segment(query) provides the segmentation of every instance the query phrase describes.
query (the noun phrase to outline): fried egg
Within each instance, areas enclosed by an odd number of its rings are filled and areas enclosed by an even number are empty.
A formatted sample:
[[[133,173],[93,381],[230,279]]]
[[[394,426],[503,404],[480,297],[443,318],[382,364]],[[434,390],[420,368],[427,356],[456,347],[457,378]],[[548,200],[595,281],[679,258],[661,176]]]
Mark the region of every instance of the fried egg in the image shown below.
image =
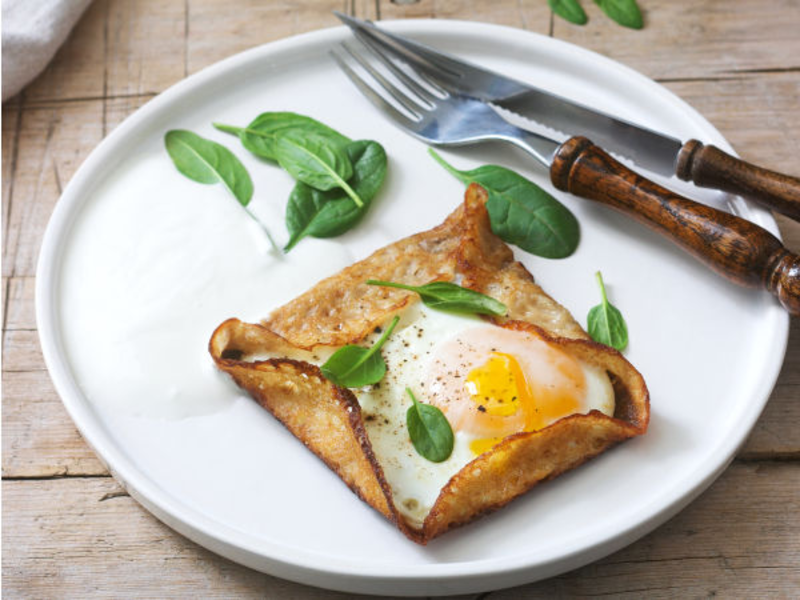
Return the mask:
[[[420,526],[447,482],[469,462],[510,434],[538,430],[566,416],[598,410],[608,415],[614,413],[614,393],[607,374],[602,369],[578,360],[532,333],[502,328],[472,316],[459,315],[433,310],[418,302],[402,311],[400,322],[381,350],[387,366],[387,374],[378,384],[353,390],[361,407],[366,429],[376,457],[392,490],[398,510],[414,525]],[[455,446],[451,456],[442,463],[434,463],[419,455],[413,446],[406,428],[406,413],[412,402],[405,389],[410,388],[419,400],[440,407],[454,430]],[[360,345],[369,346],[381,335],[377,329]]]

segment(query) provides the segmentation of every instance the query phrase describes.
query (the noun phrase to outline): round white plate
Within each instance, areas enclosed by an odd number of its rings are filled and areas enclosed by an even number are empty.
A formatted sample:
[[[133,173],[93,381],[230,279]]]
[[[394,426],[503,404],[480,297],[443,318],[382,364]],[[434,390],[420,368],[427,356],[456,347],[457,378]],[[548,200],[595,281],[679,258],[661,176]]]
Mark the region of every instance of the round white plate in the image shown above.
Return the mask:
[[[424,145],[389,124],[335,67],[327,51],[350,34],[340,27],[290,38],[236,55],[175,85],[128,118],[91,155],[67,187],[49,224],[38,269],[37,316],[45,358],[57,389],[80,431],[130,494],[165,523],[209,549],[255,569],[307,584],[352,592],[427,595],[474,592],[522,584],[576,568],[627,545],[675,514],[722,472],[759,417],[782,365],[789,319],[767,293],[740,289],[710,272],[670,244],[617,213],[553,190],[545,173],[517,150],[490,145],[443,153],[459,168],[497,162],[519,171],[550,190],[574,211],[583,228],[579,251],[562,261],[517,254],[541,285],[581,320],[600,299],[593,273],[602,270],[612,300],[626,316],[631,340],[626,356],[643,374],[651,390],[652,418],[648,433],[535,490],[494,514],[420,548],[363,503],[281,426],[214,371],[204,348],[214,326],[231,315],[252,321],[347,264],[396,239],[438,224],[460,201],[464,188],[430,159]],[[256,182],[253,209],[285,243],[282,214],[292,182],[284,172],[247,154],[234,138],[211,128],[212,121],[246,125],[258,112],[288,110],[313,116],[352,137],[378,139],[388,151],[391,174],[367,218],[354,230],[335,240],[303,240],[282,264],[265,253],[264,239],[221,188],[196,184],[177,174],[164,150],[162,137],[168,129],[185,128],[228,145],[244,162]],[[690,107],[662,87],[622,65],[567,43],[514,29],[468,22],[402,21],[382,25],[510,75],[683,138],[694,137],[731,149],[721,135]],[[777,233],[769,213],[718,193],[696,189],[672,180],[669,185],[706,203],[733,210]],[[247,277],[221,272],[209,280],[204,266],[214,261],[248,265]],[[144,232],[125,227],[145,214],[153,221]],[[125,288],[154,300],[133,306]],[[150,335],[150,354],[129,347]],[[141,265],[137,256],[158,256]],[[163,365],[175,364],[164,380]]]

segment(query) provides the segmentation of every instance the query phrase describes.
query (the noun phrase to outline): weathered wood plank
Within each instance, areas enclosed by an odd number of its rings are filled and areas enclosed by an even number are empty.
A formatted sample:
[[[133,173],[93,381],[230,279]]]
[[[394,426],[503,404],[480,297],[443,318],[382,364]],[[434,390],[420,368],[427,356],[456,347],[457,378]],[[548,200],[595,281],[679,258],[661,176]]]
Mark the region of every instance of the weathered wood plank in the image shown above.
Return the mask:
[[[786,357],[777,385],[789,387],[793,386],[800,392],[800,320],[795,318],[790,321],[790,335]],[[800,393],[793,397],[796,401],[800,401]],[[800,245],[796,245],[793,249],[800,250]]]
[[[769,73],[754,75],[745,75],[725,80],[665,82],[665,86],[696,109],[717,128],[743,158],[772,169],[800,176],[800,170],[796,158],[800,150],[800,117],[797,111],[797,100],[800,96],[800,71],[796,73]],[[800,32],[800,21],[797,26]]]
[[[157,0],[137,0],[133,2],[123,2],[117,1],[108,3],[108,16],[105,32],[107,39],[105,65],[106,96],[111,97],[130,95],[151,95],[162,91],[183,78],[186,46],[184,38],[186,7],[192,3]]]
[[[264,2],[260,0],[242,0],[237,3],[237,8],[232,11],[230,3],[213,0],[190,0],[189,5],[186,73],[190,74],[231,55],[262,44],[301,33],[340,25],[339,20],[332,14],[333,10],[348,12],[348,3],[344,0],[317,0],[313,2]]]
[[[44,371],[45,367],[37,330],[9,330],[3,332],[3,372],[17,372]]]
[[[800,409],[798,401],[800,397],[800,384],[778,384],[774,391],[764,412],[738,456],[739,459],[756,460],[769,459],[774,457],[790,459],[800,462],[800,436],[796,425],[800,416]],[[795,424],[787,427],[786,423]]]
[[[558,17],[554,21],[553,37],[591,49],[628,65],[654,78],[697,78],[726,77],[736,73],[800,67],[800,2],[796,0],[775,0],[766,4],[760,0],[677,2],[673,0],[650,0],[640,3],[645,19],[645,28],[637,31],[619,26],[604,15],[594,2],[582,2],[590,20],[586,26],[575,26]]]
[[[337,594],[292,583],[255,572],[214,555],[173,532],[140,507],[110,478],[70,478],[37,482],[7,481],[3,482],[3,597],[28,599],[125,597],[182,598],[194,596],[202,589],[202,598],[350,598],[345,594]]]
[[[2,319],[3,321],[3,330],[5,330],[5,321],[8,310],[7,298],[8,296],[10,282],[10,278],[3,276],[2,279],[2,283],[0,289],[0,294],[3,296],[0,300],[0,307],[2,307],[3,313]]]
[[[147,95],[129,97],[121,97],[108,100],[46,102],[24,106],[19,124],[19,133],[9,145],[16,148],[14,153],[3,153],[3,170],[14,171],[14,177],[4,182],[4,218],[5,240],[3,274],[27,277],[35,275],[36,262],[46,226],[57,201],[66,185],[74,173],[107,132],[112,129],[149,99]]]
[[[796,252],[800,252],[800,223],[791,220],[787,217],[780,215],[775,215],[780,231],[783,240],[786,247]]]
[[[605,18],[592,2],[583,2],[593,21],[582,29],[552,18],[543,0],[480,2],[473,0],[425,0],[407,5],[386,0],[347,0],[294,3],[265,3],[252,0],[163,2],[151,1],[96,0],[46,72],[19,97],[3,106],[3,224],[4,245],[3,444],[3,477],[23,479],[4,482],[3,591],[7,597],[105,597],[109,594],[168,597],[203,596],[334,598],[342,596],[274,579],[234,565],[191,544],[150,517],[109,478],[25,480],[67,474],[104,475],[105,470],[76,432],[43,368],[33,318],[33,271],[43,228],[64,184],[101,138],[144,101],[187,74],[242,49],[307,30],[339,25],[329,11],[334,8],[368,18],[434,17],[479,20],[521,27],[573,41],[613,57],[659,79],[713,122],[744,158],[795,174],[800,124],[797,119],[800,0],[776,0],[767,8],[759,1],[680,3],[661,0],[642,2],[648,25],[643,32],[629,32]],[[792,597],[800,587],[798,576],[798,464],[800,399],[800,322],[794,320],[785,365],[766,410],[739,456],[759,463],[736,462],[710,490],[675,519],[640,542],[601,562],[540,584],[491,594],[490,598],[575,596],[648,597]],[[800,252],[800,224],[778,218],[787,246]],[[782,463],[762,462],[776,456],[793,459]],[[113,97],[93,104],[75,99]]]
[[[71,99],[98,99],[125,95],[154,94],[160,92],[184,77],[185,53],[186,46],[184,38],[186,6],[184,2],[164,2],[160,0],[138,0],[134,2],[99,0],[91,5],[45,71],[26,88],[26,101],[31,104]]]
[[[65,102],[55,106],[23,107],[20,129],[17,164],[10,201],[5,258],[2,271],[6,275],[31,276],[35,274],[36,262],[45,228],[63,187],[86,157],[102,138],[103,101]]]
[[[786,356],[777,382],[764,411],[738,456],[747,459],[778,457],[800,459],[800,428],[796,427],[800,420],[800,358],[800,319],[793,318],[790,322],[790,332]],[[800,250],[800,235],[792,239],[794,250]],[[792,232],[800,234],[800,227],[796,227]]]
[[[642,540],[603,560],[571,573],[538,584],[490,594],[491,599],[573,597],[582,596],[628,598],[693,598],[719,596],[723,598],[790,597],[800,589],[800,571],[797,567],[800,556],[800,505],[796,491],[800,488],[800,469],[796,463],[765,463],[760,465],[734,464],[702,496],[676,517]]]
[[[106,136],[110,133],[129,116],[145,104],[151,100],[154,96],[149,94],[143,94],[128,97],[124,96],[108,99],[105,103],[105,111],[104,124]]]
[[[338,598],[346,596],[280,580],[243,568],[208,552],[176,534],[148,515],[109,478],[69,478],[43,481],[6,481],[3,485],[3,588],[8,597],[45,598],[85,598],[134,594],[145,597],[185,597],[203,589],[203,597],[267,597]],[[797,564],[800,559],[800,504],[796,492],[800,483],[800,469],[789,463],[767,463],[759,465],[735,464],[699,499],[660,529],[627,548],[592,565],[550,580],[492,594],[490,598],[545,598],[584,595],[615,597],[695,597],[715,595],[722,597],[790,597],[800,586]]]
[[[375,21],[381,18],[380,10],[381,0],[347,0],[344,4],[343,9],[339,9],[340,11],[362,19],[366,19]]]
[[[2,427],[2,465],[3,477],[47,477],[68,475],[102,475],[108,472],[83,439],[72,422],[54,388],[46,371],[3,372]]]
[[[24,89],[26,101],[33,102],[44,99],[89,98],[99,98],[105,94],[104,81],[107,33],[106,28],[109,6],[108,0],[99,0],[91,4],[45,70]]]
[[[443,2],[434,0],[421,0],[417,2],[408,2],[385,0],[378,0],[379,18],[383,20],[406,18],[432,18],[477,21],[511,26],[544,34],[549,34],[551,22],[551,13],[547,3],[542,1],[496,0],[489,2],[478,0],[452,0]]]
[[[36,329],[35,304],[35,277],[11,277],[7,281],[8,297],[4,297],[3,307],[6,307],[4,326],[4,330],[31,330]]]
[[[13,189],[13,184],[17,161],[17,140],[19,132],[21,112],[18,105],[19,98],[9,101],[3,105],[2,114],[2,210],[3,251],[5,255],[8,235],[7,231],[10,206],[10,196]]]

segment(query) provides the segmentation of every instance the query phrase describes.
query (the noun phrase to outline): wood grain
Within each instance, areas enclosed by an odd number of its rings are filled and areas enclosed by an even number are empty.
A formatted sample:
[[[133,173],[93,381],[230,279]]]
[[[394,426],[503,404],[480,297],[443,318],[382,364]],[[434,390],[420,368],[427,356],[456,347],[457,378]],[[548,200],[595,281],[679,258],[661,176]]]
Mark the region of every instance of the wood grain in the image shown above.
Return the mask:
[[[128,96],[153,95],[164,90],[186,75],[184,67],[187,48],[185,37],[185,4],[177,1],[167,2],[160,0],[137,0],[133,2],[112,2],[105,0],[105,20],[102,24],[105,43],[104,58],[101,64],[103,68],[104,94],[105,98],[118,98]]]
[[[554,19],[553,35],[615,59],[653,78],[660,80],[726,78],[751,73],[796,71],[800,66],[800,37],[796,34],[800,15],[800,2],[796,0],[773,0],[767,3],[760,0],[706,0],[702,2],[679,2],[668,0],[650,0],[640,3],[645,21],[644,30],[630,30],[614,24],[593,1],[582,3],[590,19],[586,27],[575,26],[559,18]]]
[[[84,101],[64,102],[55,105],[23,104],[17,139],[16,162],[12,188],[10,192],[3,269],[3,275],[34,276],[39,249],[47,223],[64,186],[93,148],[103,139],[103,100]]]
[[[187,75],[240,51],[292,35],[340,25],[338,19],[332,14],[332,10],[347,11],[347,3],[342,0],[319,0],[311,2],[264,2],[260,0],[239,0],[236,10],[231,10],[230,4],[216,0],[193,0],[189,5],[187,20]],[[226,35],[219,35],[218,31],[225,31]]]
[[[26,102],[57,99],[100,98],[104,96],[105,47],[106,41],[105,25],[108,14],[108,1],[100,0],[90,5],[71,33],[67,41],[56,54],[48,66],[23,92]]]
[[[612,207],[667,238],[722,276],[744,287],[767,288],[791,315],[800,317],[800,257],[787,250],[775,235],[747,220],[681,196],[641,176],[616,160],[585,137],[577,136],[565,141],[555,154],[550,172],[553,185],[558,189]]]
[[[410,0],[305,0],[301,1],[215,0],[95,0],[46,71],[2,109],[3,308],[2,439],[3,502],[2,589],[5,598],[183,597],[287,597],[303,599],[343,598],[348,596],[291,583],[246,569],[204,550],[168,529],[126,495],[83,441],[58,398],[42,362],[34,314],[35,264],[44,229],[64,185],[98,142],[141,105],[183,77],[240,50],[297,33],[337,25],[332,8],[370,19],[449,18],[499,23],[557,37],[606,54],[656,78],[712,122],[745,160],[796,176],[800,134],[797,100],[800,96],[800,0],[641,1],[647,26],[641,32],[623,29],[606,18],[593,2],[583,2],[591,21],[581,29],[551,15],[544,0]],[[493,592],[481,598],[625,597],[796,597],[800,584],[800,515],[797,492],[800,481],[800,319],[793,320],[784,366],[766,409],[734,463],[708,491],[672,520],[630,547],[577,571],[522,588]],[[800,253],[800,223],[777,217],[786,247]]]
[[[37,482],[39,494],[31,495],[27,481],[3,481],[3,589],[5,597],[44,598],[156,597],[177,599],[201,592],[203,598],[343,598],[351,596],[316,589],[257,573],[214,555],[173,532],[150,516],[110,478],[65,478]],[[796,541],[800,535],[800,501],[795,493],[800,484],[800,471],[790,464],[768,461],[756,464],[736,464],[686,510],[663,527],[621,551],[582,569],[542,582],[489,594],[490,599],[594,596],[658,598],[716,596],[724,598],[775,597],[800,588],[799,553]],[[743,507],[738,498],[739,489],[746,489],[752,501]]]
[[[3,541],[3,597],[32,599],[125,597],[182,598],[194,596],[201,592],[203,598],[259,598],[270,597],[345,598],[349,596],[310,588],[261,574],[220,558],[190,542],[153,518],[125,493],[112,478],[53,479],[38,483],[38,500],[30,497],[30,483],[25,481],[3,481],[3,520],[6,525]]]
[[[3,251],[4,257],[6,253],[6,242],[8,235],[7,227],[10,207],[10,197],[13,190],[13,184],[17,163],[17,157],[19,125],[21,114],[18,103],[18,98],[7,102],[3,107],[2,114],[2,195]]]
[[[713,124],[727,139],[742,158],[774,170],[800,176],[796,155],[800,150],[800,122],[797,118],[797,99],[800,95],[800,74],[792,72],[770,72],[755,74],[747,73],[732,79],[716,80],[669,81],[663,85],[688,103]]]
[[[788,216],[796,220],[800,220],[800,179],[786,174],[775,172],[747,162],[733,156],[713,145],[707,145],[697,140],[689,140],[683,147],[678,158],[676,173],[680,179],[693,182],[697,186],[721,190],[757,202],[771,210]]]
[[[490,2],[479,0],[452,0],[444,2],[424,0],[416,2],[394,2],[382,0],[378,2],[378,18],[384,20],[404,18],[432,18],[477,21],[512,26],[542,34],[548,34],[551,26],[551,13],[545,1],[494,0]],[[372,18],[367,15],[361,18]]]

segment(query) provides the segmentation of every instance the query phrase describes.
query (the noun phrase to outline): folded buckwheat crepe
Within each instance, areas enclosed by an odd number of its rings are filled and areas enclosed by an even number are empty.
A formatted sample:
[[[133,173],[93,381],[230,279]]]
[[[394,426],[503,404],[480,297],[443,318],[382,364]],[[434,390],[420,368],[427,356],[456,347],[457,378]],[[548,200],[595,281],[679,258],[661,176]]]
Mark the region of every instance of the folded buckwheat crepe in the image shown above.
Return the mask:
[[[210,352],[217,365],[341,477],[358,496],[420,544],[497,509],[538,484],[578,466],[620,442],[646,432],[649,418],[649,394],[640,373],[617,351],[592,341],[567,310],[545,293],[490,228],[484,189],[472,184],[463,203],[441,225],[389,245],[318,284],[255,325],[231,319],[221,324],[210,339]],[[506,304],[505,317],[483,317],[441,311],[425,305],[414,291],[366,284],[366,280],[380,280],[416,286],[444,280],[482,293]],[[379,382],[354,388],[340,387],[324,376],[320,368],[338,349],[350,344],[370,348],[383,335],[380,351],[388,370]],[[431,461],[417,449],[420,434],[408,413],[418,410],[411,393],[421,406],[437,408],[452,430],[452,451],[445,460]]]

